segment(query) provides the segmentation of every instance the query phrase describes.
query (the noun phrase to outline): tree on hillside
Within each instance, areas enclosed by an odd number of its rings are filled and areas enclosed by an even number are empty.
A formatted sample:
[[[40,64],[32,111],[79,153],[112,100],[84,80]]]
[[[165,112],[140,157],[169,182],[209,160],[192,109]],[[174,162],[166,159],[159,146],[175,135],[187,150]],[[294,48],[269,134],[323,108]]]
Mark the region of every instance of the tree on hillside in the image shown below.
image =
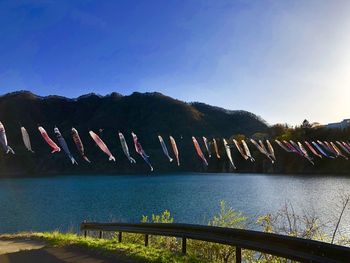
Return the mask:
[[[310,123],[306,118],[302,123],[301,128],[311,128],[312,127]]]

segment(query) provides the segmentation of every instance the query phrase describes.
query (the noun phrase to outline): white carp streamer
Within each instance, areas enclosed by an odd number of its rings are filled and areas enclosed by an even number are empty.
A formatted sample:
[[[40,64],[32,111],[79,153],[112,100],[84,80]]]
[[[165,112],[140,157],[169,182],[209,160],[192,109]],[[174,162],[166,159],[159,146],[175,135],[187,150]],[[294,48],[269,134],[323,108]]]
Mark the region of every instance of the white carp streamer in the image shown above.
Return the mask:
[[[208,154],[208,157],[211,158],[211,153],[207,138],[203,136],[202,138],[206,149]]]
[[[248,160],[249,158],[245,153],[241,147],[240,146],[237,140],[235,139],[233,139],[233,141],[237,149],[241,155],[245,160]],[[225,146],[225,141],[227,145],[227,143],[226,141],[224,138],[224,144]]]
[[[305,158],[313,165],[314,165],[313,159],[310,157],[308,153],[304,147],[301,142],[297,141],[299,142],[297,142],[300,150]]]
[[[114,156],[112,154],[106,145],[100,137],[95,133],[93,131],[89,131],[89,133],[91,137],[95,142],[102,152],[103,151],[109,157],[109,161],[113,161],[116,162],[116,160]]]
[[[276,139],[275,141],[281,148],[287,152],[291,152],[291,150],[283,144],[283,143]]]
[[[0,122],[0,143],[2,147],[6,153],[6,154],[9,153],[15,154],[14,150],[8,145],[8,143],[5,129],[4,125]]]
[[[29,135],[27,131],[24,127],[21,127],[21,131],[22,137],[23,142],[27,150],[33,153],[35,152],[32,149],[31,143]]]
[[[255,160],[252,156],[248,146],[246,142],[244,141],[246,140],[241,140],[241,142],[245,151],[245,155],[248,156],[251,162],[254,162]]]
[[[130,162],[131,163],[136,163],[136,160],[130,156],[129,149],[126,141],[124,136],[120,131],[118,134],[122,147],[124,153],[127,158]]]
[[[270,154],[267,150],[265,146],[262,142],[263,141],[259,140],[259,143],[254,140],[255,139],[250,139],[250,140],[260,152],[270,159],[270,160],[273,164],[275,162],[273,158],[272,158]]]

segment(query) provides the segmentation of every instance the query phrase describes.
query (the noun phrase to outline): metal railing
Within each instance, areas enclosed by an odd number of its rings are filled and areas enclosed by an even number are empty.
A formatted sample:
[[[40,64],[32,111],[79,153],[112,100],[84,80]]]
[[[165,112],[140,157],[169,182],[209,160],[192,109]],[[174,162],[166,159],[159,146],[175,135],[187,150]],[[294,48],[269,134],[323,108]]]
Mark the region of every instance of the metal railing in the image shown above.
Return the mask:
[[[86,238],[88,231],[98,231],[101,239],[103,232],[119,232],[118,241],[122,242],[122,232],[145,234],[145,246],[149,245],[149,235],[155,235],[182,238],[182,253],[186,255],[187,243],[187,239],[191,239],[211,242],[234,246],[235,248],[235,262],[241,263],[242,248],[302,262],[350,262],[350,248],[317,241],[281,235],[248,230],[197,225],[185,224],[142,223],[135,224],[125,223],[103,223],[83,222],[81,225],[81,230]]]

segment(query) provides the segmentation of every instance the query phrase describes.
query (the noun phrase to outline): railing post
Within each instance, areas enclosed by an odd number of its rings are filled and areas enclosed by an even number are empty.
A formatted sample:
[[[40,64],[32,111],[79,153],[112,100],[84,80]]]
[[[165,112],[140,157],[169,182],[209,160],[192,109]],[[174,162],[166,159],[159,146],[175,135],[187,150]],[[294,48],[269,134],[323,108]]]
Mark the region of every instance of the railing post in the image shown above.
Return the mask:
[[[235,251],[236,260],[234,261],[237,263],[241,263],[241,247],[237,246],[236,246]]]
[[[84,228],[84,236],[86,239],[87,233],[87,232]],[[83,223],[84,225],[86,222],[86,220],[84,220]]]
[[[187,248],[186,247],[186,242],[187,244],[186,239],[186,237],[182,237],[182,254],[185,255],[186,253]]]
[[[101,240],[102,236],[102,231],[99,231],[99,237]]]
[[[119,232],[118,239],[119,242],[122,242],[122,232]]]
[[[145,234],[145,245],[147,248],[149,241],[149,235],[147,234]]]

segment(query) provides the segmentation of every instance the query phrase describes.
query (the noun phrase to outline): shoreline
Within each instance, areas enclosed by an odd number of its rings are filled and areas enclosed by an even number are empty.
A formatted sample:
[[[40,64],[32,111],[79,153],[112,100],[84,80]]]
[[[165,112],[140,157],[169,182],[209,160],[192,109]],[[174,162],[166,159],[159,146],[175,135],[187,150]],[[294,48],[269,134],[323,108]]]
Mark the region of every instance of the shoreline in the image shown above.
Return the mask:
[[[350,173],[288,173],[268,173],[246,172],[185,172],[163,172],[141,173],[120,173],[110,172],[99,173],[94,172],[90,173],[47,173],[32,175],[34,174],[13,173],[15,174],[0,174],[0,179],[20,179],[31,178],[68,177],[75,176],[73,177],[88,176],[92,177],[97,176],[158,176],[166,176],[189,175],[203,176],[210,175],[223,175],[227,176],[244,175],[249,176],[253,175],[255,176],[259,175],[264,176],[289,176],[310,177],[308,176],[325,177],[333,176],[340,177],[350,177]]]

